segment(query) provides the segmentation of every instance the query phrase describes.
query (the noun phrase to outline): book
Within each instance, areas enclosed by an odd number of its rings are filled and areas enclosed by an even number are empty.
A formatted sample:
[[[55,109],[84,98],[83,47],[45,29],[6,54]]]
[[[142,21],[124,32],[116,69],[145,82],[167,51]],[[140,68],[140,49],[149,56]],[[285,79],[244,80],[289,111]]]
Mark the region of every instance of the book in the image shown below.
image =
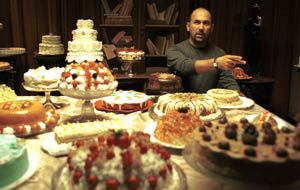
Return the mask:
[[[112,11],[113,14],[117,14],[120,10],[122,6],[122,3],[120,3],[116,5]]]
[[[172,4],[166,9],[165,18],[167,24],[170,24],[171,20],[172,17],[175,9],[175,3]]]
[[[116,49],[115,45],[111,44],[104,44],[103,46],[103,50],[105,55],[107,59],[108,60],[112,59],[116,57],[115,50]]]
[[[125,31],[121,31],[119,32],[114,36],[112,40],[111,40],[113,44],[117,44],[120,40],[126,33]]]
[[[146,7],[147,5],[147,9],[148,15],[150,20],[156,20],[157,19],[152,5],[148,3],[147,3]]]
[[[163,36],[157,35],[155,39],[155,44],[157,48],[160,55],[163,55],[165,50],[166,40],[166,36]]]
[[[107,14],[111,13],[111,11],[108,3],[107,0],[101,0],[103,7],[105,13]]]
[[[173,16],[171,20],[170,24],[175,25],[177,21],[179,13],[180,12],[176,11]]]

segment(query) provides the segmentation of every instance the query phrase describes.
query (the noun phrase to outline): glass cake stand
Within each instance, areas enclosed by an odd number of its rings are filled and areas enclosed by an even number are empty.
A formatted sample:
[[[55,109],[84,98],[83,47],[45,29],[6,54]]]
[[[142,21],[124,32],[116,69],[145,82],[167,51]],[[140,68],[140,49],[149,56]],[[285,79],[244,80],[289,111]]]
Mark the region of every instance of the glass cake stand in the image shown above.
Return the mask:
[[[134,63],[135,64],[139,63],[143,60],[128,60],[120,59],[121,63],[122,61],[121,70],[124,71],[129,77],[133,77],[134,75],[132,67]]]
[[[52,102],[51,97],[51,92],[58,91],[58,88],[43,88],[41,87],[29,86],[24,83],[22,83],[23,86],[25,90],[33,92],[44,92],[45,94],[45,102],[43,102],[43,105],[46,107],[51,107],[55,109],[57,109],[61,108],[66,105],[63,103],[56,103]]]
[[[111,95],[115,90],[115,87],[114,89],[100,90],[90,90],[82,91],[65,89],[59,88],[60,93],[64,95],[72,98],[84,100],[84,101],[81,108],[81,114],[77,116],[72,117],[65,122],[80,122],[87,121],[102,120],[106,118],[104,118],[96,115],[94,111],[94,106],[91,100]]]

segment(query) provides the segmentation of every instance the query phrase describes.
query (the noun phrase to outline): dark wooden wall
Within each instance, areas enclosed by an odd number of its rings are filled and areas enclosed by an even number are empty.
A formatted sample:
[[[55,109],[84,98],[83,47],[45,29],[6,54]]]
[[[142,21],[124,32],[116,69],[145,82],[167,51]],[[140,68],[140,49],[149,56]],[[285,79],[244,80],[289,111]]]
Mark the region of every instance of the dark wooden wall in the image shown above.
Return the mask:
[[[80,18],[90,18],[94,20],[95,25],[95,29],[99,30],[100,18],[100,0],[42,0],[0,0],[0,20],[4,25],[5,29],[0,32],[0,47],[17,46],[26,48],[27,52],[24,62],[26,67],[30,68],[34,66],[33,55],[38,49],[38,44],[41,40],[41,36],[50,32],[61,35],[66,49],[67,43],[72,37],[71,32],[76,26],[76,20]],[[299,48],[299,16],[299,1],[295,0],[287,0],[283,1],[277,0],[260,0],[263,21],[261,29],[260,42],[261,53],[259,59],[259,63],[262,75],[275,78],[271,100],[271,110],[283,117],[287,117],[289,99],[290,77],[292,65],[297,63]],[[250,15],[251,5],[255,0],[193,0],[185,2],[189,4],[189,12],[193,9],[199,6],[203,6],[209,8],[212,13],[215,25],[213,40],[228,53],[243,55],[245,42],[245,34],[244,27]]]

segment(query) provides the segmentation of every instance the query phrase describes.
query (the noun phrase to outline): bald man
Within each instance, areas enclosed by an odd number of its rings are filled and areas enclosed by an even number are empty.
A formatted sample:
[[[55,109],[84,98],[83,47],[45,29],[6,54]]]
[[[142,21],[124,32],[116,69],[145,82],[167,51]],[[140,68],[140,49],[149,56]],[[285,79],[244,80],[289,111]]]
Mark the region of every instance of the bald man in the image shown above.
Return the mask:
[[[176,74],[182,77],[183,85],[185,91],[192,92],[203,93],[212,88],[224,88],[228,89],[239,90],[239,86],[233,77],[231,71],[235,66],[237,64],[244,64],[246,63],[241,56],[233,55],[227,55],[223,50],[212,43],[209,40],[214,28],[210,12],[204,8],[197,8],[192,13],[189,21],[186,25],[186,28],[190,35],[188,39],[179,43],[167,50],[166,54],[168,59],[168,67]]]

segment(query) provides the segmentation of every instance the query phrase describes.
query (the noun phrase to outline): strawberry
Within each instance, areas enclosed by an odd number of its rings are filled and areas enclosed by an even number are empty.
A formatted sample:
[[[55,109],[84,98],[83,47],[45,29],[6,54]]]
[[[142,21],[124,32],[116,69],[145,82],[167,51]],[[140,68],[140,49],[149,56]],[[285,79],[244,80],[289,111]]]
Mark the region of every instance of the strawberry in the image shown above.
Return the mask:
[[[149,181],[150,188],[155,189],[157,184],[157,180],[156,176],[152,175],[151,175],[147,177],[148,183]]]
[[[80,178],[81,178],[82,174],[82,172],[78,170],[74,172],[73,177],[73,181],[76,185],[78,183]]]
[[[117,190],[120,184],[116,178],[107,178],[106,180],[105,178],[105,183],[107,190]]]
[[[131,190],[137,190],[139,186],[139,178],[136,176],[130,176],[127,180],[128,188]]]
[[[109,147],[117,143],[116,142],[114,135],[113,137],[113,135],[109,135],[111,136],[108,136],[106,140],[107,142],[107,144]]]
[[[108,150],[110,151],[107,151],[107,153],[106,157],[108,160],[114,158],[115,156],[114,152],[112,150]]]
[[[89,175],[87,180],[89,185],[92,187],[95,187],[97,185],[98,181],[98,179],[96,175],[92,174],[93,175]]]
[[[123,149],[125,149],[129,147],[131,143],[131,140],[129,136],[124,134],[119,138],[119,147]]]

